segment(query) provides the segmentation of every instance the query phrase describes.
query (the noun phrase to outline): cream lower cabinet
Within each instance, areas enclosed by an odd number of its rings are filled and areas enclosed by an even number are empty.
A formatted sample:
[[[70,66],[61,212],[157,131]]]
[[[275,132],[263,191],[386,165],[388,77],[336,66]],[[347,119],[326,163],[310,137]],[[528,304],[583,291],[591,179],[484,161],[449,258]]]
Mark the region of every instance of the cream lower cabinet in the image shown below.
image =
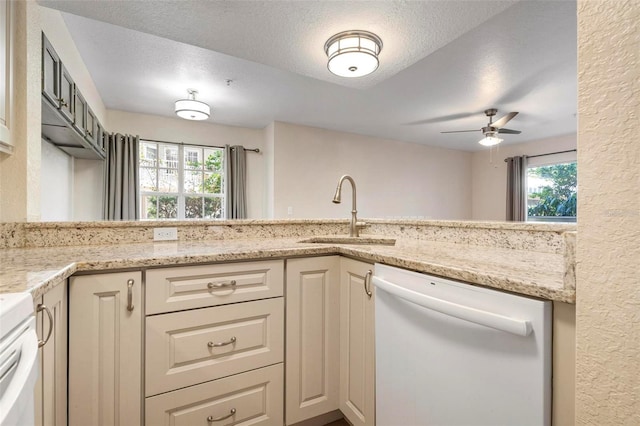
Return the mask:
[[[171,425],[175,426],[212,425],[264,425],[281,426],[283,406],[283,368],[281,363],[189,387],[147,398],[146,403],[146,424],[152,426]]]
[[[137,272],[110,273],[72,277],[69,282],[69,426],[102,425],[142,425],[142,329],[143,313],[141,296],[142,274]]]
[[[367,426],[375,424],[375,366],[374,289],[370,282],[373,265],[358,261],[341,258],[340,330],[340,410],[353,426]],[[371,297],[367,294],[367,290],[371,291]],[[367,283],[369,288],[364,288]]]
[[[282,426],[284,417],[283,385],[284,333],[284,300],[283,296],[284,260],[261,261],[151,269],[146,272],[145,377],[145,424],[150,426],[163,425],[249,425]]]
[[[339,409],[339,367],[340,303],[340,256],[311,258],[287,260],[286,313],[287,323],[286,332],[286,424],[293,424]]]
[[[61,284],[52,289],[36,302],[36,326],[39,341],[46,342],[39,350],[40,373],[36,389],[35,425],[40,426],[67,426],[67,288],[66,284]],[[52,314],[50,319],[48,313]]]

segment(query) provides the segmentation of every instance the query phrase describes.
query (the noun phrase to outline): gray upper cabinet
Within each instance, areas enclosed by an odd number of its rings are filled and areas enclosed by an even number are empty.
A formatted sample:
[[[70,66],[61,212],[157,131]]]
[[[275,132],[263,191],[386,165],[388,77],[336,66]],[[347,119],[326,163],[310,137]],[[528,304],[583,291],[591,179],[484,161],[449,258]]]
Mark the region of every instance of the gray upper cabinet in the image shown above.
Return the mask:
[[[42,94],[51,104],[57,108],[60,106],[60,59],[50,43],[43,34],[42,37]]]
[[[63,117],[73,124],[74,116],[74,82],[70,75],[62,63],[60,65],[60,84],[59,109]]]
[[[85,138],[94,145],[98,146],[96,134],[97,125],[97,121],[95,115],[91,109],[91,108],[87,106],[85,133]]]
[[[74,118],[73,123],[74,127],[82,136],[86,136],[87,124],[87,104],[84,98],[76,85],[75,87],[74,94]]]
[[[89,159],[105,159],[103,137],[105,130],[99,123],[96,116],[87,103],[81,92],[44,33],[42,35],[42,137],[73,157]]]

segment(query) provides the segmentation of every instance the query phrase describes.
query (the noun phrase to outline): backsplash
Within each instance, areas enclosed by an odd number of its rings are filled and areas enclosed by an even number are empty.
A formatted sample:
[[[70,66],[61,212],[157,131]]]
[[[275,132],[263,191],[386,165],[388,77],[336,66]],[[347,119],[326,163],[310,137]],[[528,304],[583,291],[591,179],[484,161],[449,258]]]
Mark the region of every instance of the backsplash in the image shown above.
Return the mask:
[[[0,248],[35,247],[46,247],[140,243],[153,241],[153,229],[160,227],[175,227],[178,231],[178,239],[182,241],[279,238],[291,238],[324,235],[348,235],[349,221],[340,219],[299,219],[292,220],[170,221],[88,222],[76,222],[8,223],[0,224]],[[512,249],[561,254],[568,248],[575,250],[575,225],[491,222],[411,220],[363,219],[367,224],[361,234],[367,234],[409,239]],[[574,237],[562,235],[567,232]]]

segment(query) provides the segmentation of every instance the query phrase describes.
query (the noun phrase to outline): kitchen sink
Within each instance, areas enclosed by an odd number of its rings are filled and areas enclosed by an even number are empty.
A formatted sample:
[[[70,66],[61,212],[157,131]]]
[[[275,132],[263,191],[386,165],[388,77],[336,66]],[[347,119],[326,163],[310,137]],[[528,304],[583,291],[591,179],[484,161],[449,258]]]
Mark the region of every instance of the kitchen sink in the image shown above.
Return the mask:
[[[334,236],[317,236],[311,237],[298,241],[300,243],[313,243],[336,244],[350,244],[373,245],[395,245],[396,240],[393,238],[378,236],[370,236],[362,235],[358,237],[336,235]]]

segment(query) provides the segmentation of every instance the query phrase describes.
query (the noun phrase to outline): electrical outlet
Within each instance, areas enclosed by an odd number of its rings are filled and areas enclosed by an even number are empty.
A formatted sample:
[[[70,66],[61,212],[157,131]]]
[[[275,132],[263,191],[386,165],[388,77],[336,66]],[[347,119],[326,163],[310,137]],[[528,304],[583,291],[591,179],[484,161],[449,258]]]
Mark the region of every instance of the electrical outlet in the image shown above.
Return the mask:
[[[172,241],[178,239],[177,228],[175,227],[164,227],[162,228],[154,228],[154,241]]]

